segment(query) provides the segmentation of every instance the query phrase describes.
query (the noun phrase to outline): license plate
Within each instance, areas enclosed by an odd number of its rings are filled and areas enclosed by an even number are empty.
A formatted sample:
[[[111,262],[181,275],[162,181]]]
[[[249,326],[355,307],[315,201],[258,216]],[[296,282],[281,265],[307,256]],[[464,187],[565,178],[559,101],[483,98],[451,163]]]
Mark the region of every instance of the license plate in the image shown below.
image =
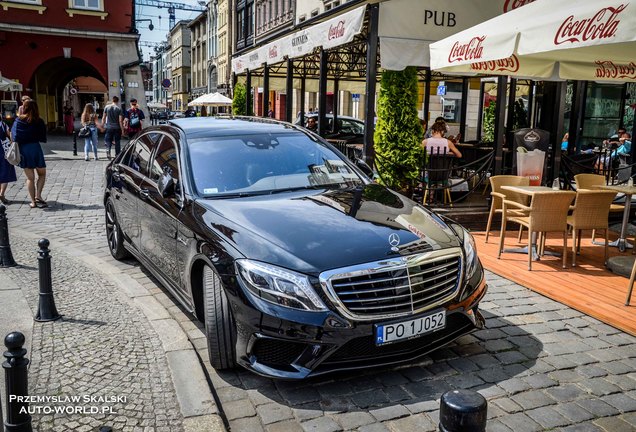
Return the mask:
[[[396,323],[376,325],[376,345],[381,345],[392,342],[416,337],[445,327],[446,321],[446,310],[441,310],[412,320]]]

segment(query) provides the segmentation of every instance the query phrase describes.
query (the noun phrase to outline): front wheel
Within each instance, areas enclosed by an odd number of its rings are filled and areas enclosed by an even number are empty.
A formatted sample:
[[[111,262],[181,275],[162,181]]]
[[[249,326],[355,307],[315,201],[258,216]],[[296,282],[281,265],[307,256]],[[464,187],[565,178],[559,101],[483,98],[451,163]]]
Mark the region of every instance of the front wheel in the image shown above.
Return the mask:
[[[130,256],[124,247],[123,242],[124,241],[122,232],[117,219],[112,198],[109,197],[106,204],[105,218],[106,226],[106,232],[109,249],[112,256],[117,260],[121,260]]]
[[[235,368],[237,366],[236,357],[236,327],[230,305],[221,283],[220,278],[212,268],[205,264],[203,271],[203,290],[205,313],[205,327],[208,344],[209,357],[211,365],[218,370]]]

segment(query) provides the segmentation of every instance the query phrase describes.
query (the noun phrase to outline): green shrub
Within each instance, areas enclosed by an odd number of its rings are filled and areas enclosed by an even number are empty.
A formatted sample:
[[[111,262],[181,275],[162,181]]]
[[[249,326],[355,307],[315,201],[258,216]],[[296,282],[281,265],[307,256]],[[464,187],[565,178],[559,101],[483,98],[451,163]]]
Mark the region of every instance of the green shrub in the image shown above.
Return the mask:
[[[419,168],[422,162],[423,152],[421,146],[423,131],[417,113],[418,85],[416,68],[408,67],[402,71],[383,71],[381,77],[381,87],[378,102],[377,115],[378,117],[374,135],[375,150],[376,156],[375,163],[382,183],[395,190],[409,194],[413,183],[419,180]]]
[[[482,135],[481,142],[486,143],[493,143],[495,139],[494,133],[495,131],[495,124],[496,102],[490,101],[489,106],[484,108],[484,113],[482,125]]]
[[[232,105],[233,115],[246,115],[246,87],[241,83],[237,83],[234,88],[234,95]]]

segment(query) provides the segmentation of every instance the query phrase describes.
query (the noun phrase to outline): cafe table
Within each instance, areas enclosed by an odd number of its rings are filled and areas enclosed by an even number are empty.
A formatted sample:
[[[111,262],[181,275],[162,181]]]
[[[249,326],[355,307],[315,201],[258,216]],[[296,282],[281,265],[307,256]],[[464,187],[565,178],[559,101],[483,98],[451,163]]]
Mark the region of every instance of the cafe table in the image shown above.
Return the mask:
[[[528,196],[532,199],[532,198],[536,193],[545,192],[566,193],[570,193],[570,191],[557,190],[544,186],[501,186],[501,190],[514,192]],[[533,250],[532,249],[533,260],[538,261],[540,258],[536,251],[536,232],[532,234],[532,240],[531,242]],[[504,252],[521,253],[527,254],[528,252],[527,246],[522,248],[505,249]],[[544,251],[544,255],[555,256],[562,256],[558,253],[549,251]]]
[[[628,248],[633,248],[633,245],[629,244],[626,240],[627,225],[628,225],[631,206],[632,195],[636,193],[636,186],[620,185],[598,185],[592,187],[596,189],[608,190],[624,194],[625,198],[625,205],[619,238],[619,239],[609,244],[609,246],[619,247],[620,252],[624,252]]]

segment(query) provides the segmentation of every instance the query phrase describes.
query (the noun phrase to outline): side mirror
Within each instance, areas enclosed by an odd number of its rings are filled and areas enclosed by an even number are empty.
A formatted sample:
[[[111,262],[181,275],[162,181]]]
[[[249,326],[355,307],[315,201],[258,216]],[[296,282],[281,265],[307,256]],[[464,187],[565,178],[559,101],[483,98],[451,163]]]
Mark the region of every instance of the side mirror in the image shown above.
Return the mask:
[[[374,177],[374,173],[373,170],[366,162],[361,159],[357,158],[355,162],[356,167],[358,168],[366,175],[371,179],[375,178]]]
[[[164,173],[159,179],[157,184],[157,188],[162,197],[166,198],[171,196],[175,194],[175,182],[172,176],[168,173]]]

